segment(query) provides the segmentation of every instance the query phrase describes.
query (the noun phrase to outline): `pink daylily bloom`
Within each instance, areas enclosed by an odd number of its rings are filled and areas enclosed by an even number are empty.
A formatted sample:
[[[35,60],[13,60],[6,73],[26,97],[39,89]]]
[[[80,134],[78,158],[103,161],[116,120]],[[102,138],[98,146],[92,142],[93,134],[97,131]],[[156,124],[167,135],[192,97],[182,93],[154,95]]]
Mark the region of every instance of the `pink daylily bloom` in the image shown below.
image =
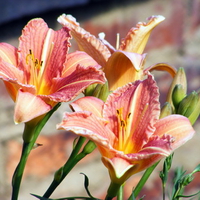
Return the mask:
[[[142,81],[141,80],[131,83],[119,88],[109,95],[106,102],[103,101],[94,97],[84,97],[77,100],[70,105],[75,112],[73,113],[65,113],[63,120],[57,127],[59,129],[63,129],[74,132],[75,134],[83,136],[95,142],[102,156],[102,160],[104,164],[108,169],[112,182],[119,184],[121,184],[132,175],[145,169],[164,157],[169,155],[176,149],[192,138],[194,134],[194,130],[189,121],[186,117],[179,115],[170,115],[159,120],[160,112],[159,96],[158,87],[150,74],[148,78]]]
[[[6,43],[0,43],[0,77],[4,82],[9,93],[15,103],[14,119],[16,123],[27,122],[40,116],[46,113],[59,102],[70,101],[91,84],[96,83],[105,83],[105,77],[97,62],[84,52],[78,51],[67,55],[70,45],[69,40],[71,36],[67,28],[63,28],[57,31],[51,30],[43,20],[38,18],[32,20],[25,26],[19,39],[19,47],[17,48]]]
[[[125,38],[121,40],[119,47],[114,48],[109,42],[104,39],[104,33],[99,34],[99,39],[82,28],[76,20],[75,18],[70,15],[63,14],[58,18],[58,22],[64,26],[70,28],[71,33],[77,42],[80,50],[87,52],[93,58],[102,66],[109,84],[110,90],[114,90],[130,82],[133,82],[137,80],[142,80],[144,77],[144,73],[143,73],[146,56],[143,52],[151,32],[155,27],[165,19],[163,16],[159,15],[148,17],[149,23],[143,23],[139,22],[136,26],[130,29]],[[165,63],[159,63],[148,68],[146,71],[159,70],[164,70],[169,72],[173,77],[177,71],[174,68]]]

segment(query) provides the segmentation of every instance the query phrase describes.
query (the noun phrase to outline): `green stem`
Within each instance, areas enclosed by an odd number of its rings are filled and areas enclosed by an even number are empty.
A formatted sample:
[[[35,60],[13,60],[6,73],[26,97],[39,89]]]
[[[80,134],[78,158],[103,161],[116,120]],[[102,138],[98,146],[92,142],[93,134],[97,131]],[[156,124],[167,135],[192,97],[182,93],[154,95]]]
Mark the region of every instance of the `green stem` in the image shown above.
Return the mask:
[[[163,200],[165,200],[165,184],[162,185],[163,195]]]
[[[147,169],[143,175],[139,182],[135,188],[132,194],[129,198],[128,200],[132,200],[132,198],[133,194],[135,198],[137,197],[141,190],[151,174],[158,164],[160,162],[158,162],[156,163]]]
[[[123,200],[123,190],[124,192],[123,188],[124,190],[124,185],[122,185],[119,190],[117,196],[117,200]]]
[[[106,196],[105,200],[112,200],[113,198],[114,197],[110,197]]]
[[[44,194],[43,197],[47,198],[51,196],[51,195],[58,186],[68,174],[77,163],[87,155],[87,154],[92,152],[95,148],[96,147],[93,142],[89,141],[85,146],[86,147],[88,143],[88,145],[93,148],[88,148],[90,149],[89,151],[91,152],[87,152],[85,148],[83,149],[81,153],[78,154],[78,153],[82,146],[85,141],[85,139],[84,137],[80,137],[79,140],[75,146],[69,158],[66,163],[65,163],[63,167],[59,168],[62,169],[62,174],[60,178],[54,178],[51,184],[47,190]]]
[[[30,144],[28,143],[24,143],[23,145],[21,157],[18,165],[14,173],[12,181],[12,198],[10,199],[15,200],[19,199],[18,198],[19,191],[22,177],[23,176],[23,172],[25,167],[28,156],[30,152],[30,147],[29,149]]]
[[[121,185],[117,183],[111,182],[107,192],[107,196],[106,196],[105,200],[111,200],[115,197],[116,197],[120,189]]]
[[[42,129],[48,120],[51,116],[57,109],[60,105],[60,103],[58,103],[52,110],[47,113],[44,117],[36,126],[32,127],[31,127],[29,123],[25,123],[25,126],[23,135],[27,135],[29,134],[33,136],[29,142],[25,141],[27,142],[24,141],[22,151],[20,160],[17,166],[13,175],[12,182],[12,195],[11,200],[16,200],[18,199],[19,191],[23,174],[28,157],[31,151],[32,150],[36,140],[38,137]]]

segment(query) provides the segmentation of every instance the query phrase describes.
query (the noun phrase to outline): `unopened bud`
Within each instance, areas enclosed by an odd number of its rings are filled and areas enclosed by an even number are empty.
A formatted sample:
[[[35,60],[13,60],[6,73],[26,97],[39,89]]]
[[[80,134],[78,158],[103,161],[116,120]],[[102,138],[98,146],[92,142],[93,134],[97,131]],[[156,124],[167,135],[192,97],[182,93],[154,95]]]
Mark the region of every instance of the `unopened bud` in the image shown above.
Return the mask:
[[[194,124],[198,118],[200,114],[200,93],[198,93],[198,101],[196,105],[196,107],[193,111],[188,118],[190,120],[191,124]]]
[[[107,81],[106,83],[102,85],[103,84],[98,84],[95,88],[93,92],[93,95],[91,96],[94,96],[104,101],[106,101],[107,98],[109,94],[109,90],[108,83]]]
[[[88,141],[86,145],[84,147],[82,151],[82,153],[86,154],[86,155],[91,153],[96,147],[96,146],[94,142],[90,140],[91,141]]]
[[[60,182],[61,179],[63,174],[63,167],[62,167],[56,171],[54,175],[54,181],[59,182]]]
[[[99,84],[92,84],[86,88],[84,92],[85,96],[93,96],[93,94],[95,87]]]
[[[194,174],[198,172],[200,172],[200,164],[189,174],[187,174],[182,177],[182,181],[181,179],[183,185],[186,186],[194,179],[193,173]]]
[[[188,174],[184,176],[181,181],[183,182],[181,183],[183,186],[187,186],[190,182],[191,183],[194,178],[195,177],[191,174]]]
[[[179,104],[183,99],[186,95],[186,92],[184,87],[182,86],[184,85],[178,84],[174,87],[172,94],[172,101],[175,108],[176,109],[178,108]]]
[[[196,116],[196,114],[198,118],[199,112],[199,108],[198,111],[196,111],[200,100],[199,101],[199,96],[197,92],[194,91],[192,92],[188,95],[180,102],[177,112],[177,114],[180,114],[187,117],[192,119],[192,122]]]
[[[106,84],[103,84],[99,94],[98,98],[104,101],[105,102],[109,94],[109,91],[108,82],[104,83]]]
[[[104,101],[106,101],[107,98],[109,94],[109,91],[108,82],[104,83],[106,84],[93,84],[86,88],[84,92],[85,96],[93,96],[98,98]]]
[[[172,114],[173,113],[173,109],[170,103],[168,102],[167,101],[161,109],[160,119]]]
[[[172,93],[176,85],[180,85],[178,84],[182,85],[182,93],[185,93],[186,95],[187,91],[187,81],[185,72],[183,68],[179,68],[171,84],[168,94],[167,98],[167,102],[172,103]]]

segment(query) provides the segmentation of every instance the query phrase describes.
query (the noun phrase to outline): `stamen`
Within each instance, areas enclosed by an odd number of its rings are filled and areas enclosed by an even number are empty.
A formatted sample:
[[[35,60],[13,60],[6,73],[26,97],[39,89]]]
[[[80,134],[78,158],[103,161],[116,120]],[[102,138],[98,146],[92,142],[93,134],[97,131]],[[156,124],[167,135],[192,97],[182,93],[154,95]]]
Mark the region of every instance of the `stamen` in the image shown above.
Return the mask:
[[[36,69],[41,69],[43,61],[39,61],[36,57],[35,61],[35,65]]]
[[[27,54],[26,59],[26,63],[28,66],[30,59],[33,60],[33,55],[31,50],[29,50],[29,54]]]
[[[123,108],[118,109],[116,110],[117,114],[118,122],[119,126],[118,129],[119,133],[118,138],[118,147],[117,147],[118,149],[123,151],[125,147],[125,145],[127,142],[128,135],[127,131],[127,127],[129,122],[129,118],[131,114],[132,113],[128,113],[128,114],[124,120],[123,115]]]
[[[122,107],[121,109],[117,109],[117,115],[119,127],[118,128],[119,133],[118,138],[119,139],[118,142],[118,146],[119,150],[122,150],[123,146],[123,133],[122,118]]]
[[[26,57],[26,64],[30,66],[30,78],[29,82],[28,80],[25,81],[27,81],[31,84],[36,86],[36,89],[38,89],[38,73],[40,70],[42,66],[42,64],[43,62],[36,58],[35,57],[31,49],[29,49],[29,53]]]

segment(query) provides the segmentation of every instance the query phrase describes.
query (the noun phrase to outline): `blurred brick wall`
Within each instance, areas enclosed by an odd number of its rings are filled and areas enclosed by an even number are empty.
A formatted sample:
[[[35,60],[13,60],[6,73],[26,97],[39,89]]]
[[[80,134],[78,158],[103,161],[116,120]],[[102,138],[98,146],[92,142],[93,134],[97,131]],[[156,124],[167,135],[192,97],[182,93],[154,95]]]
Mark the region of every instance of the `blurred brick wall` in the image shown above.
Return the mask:
[[[187,77],[189,81],[188,92],[200,88],[200,9],[200,0],[161,0],[152,0],[150,1],[142,1],[135,3],[132,1],[110,1],[102,3],[97,1],[89,6],[70,9],[57,10],[54,12],[41,15],[49,24],[53,28],[57,29],[61,26],[55,22],[57,17],[64,12],[68,14],[74,15],[84,28],[96,36],[100,32],[106,32],[106,39],[115,46],[117,32],[122,38],[126,35],[127,31],[139,21],[146,21],[146,18],[152,15],[160,14],[166,17],[166,20],[156,27],[152,33],[145,51],[148,55],[146,67],[158,62],[166,62],[176,67],[184,67],[187,73]],[[41,196],[52,180],[53,174],[66,160],[71,152],[72,142],[75,136],[72,134],[56,130],[55,125],[61,121],[62,113],[68,109],[68,105],[63,103],[60,109],[55,114],[47,125],[43,130],[38,140],[43,146],[33,150],[27,164],[20,194],[20,200],[36,199],[30,196],[31,192]],[[21,136],[23,129],[23,125],[14,125],[13,120],[13,109],[14,105],[7,94],[2,82],[0,82],[0,142],[0,200],[9,200],[11,190],[10,183],[12,174],[17,164],[21,150]],[[78,165],[56,191],[53,196],[57,198],[68,196],[85,194],[83,187],[83,176],[79,174],[83,171],[90,179],[90,188],[94,196],[103,197],[109,182],[107,171],[101,163],[99,154],[96,150],[92,155],[90,155]],[[185,145],[176,151],[173,166],[173,168],[183,165],[189,171],[193,169],[199,162],[198,152],[200,151],[199,142],[200,122],[195,125],[197,132],[194,138]],[[12,22],[2,28],[3,33],[8,33],[9,37],[4,36],[0,37],[1,42],[8,42],[17,46],[21,28],[32,18],[27,17],[19,21]],[[160,199],[159,183],[158,174],[154,173],[143,192],[147,194],[147,199]],[[155,74],[157,80],[161,90],[161,101],[164,102],[166,92],[170,83],[171,79],[168,74],[159,72]],[[129,180],[126,189],[127,193],[131,191],[141,175],[140,173]],[[193,184],[193,189],[198,186],[198,181]],[[72,46],[72,50],[76,50],[76,45]],[[160,164],[156,171],[162,169]],[[12,29],[14,30],[12,35]]]

